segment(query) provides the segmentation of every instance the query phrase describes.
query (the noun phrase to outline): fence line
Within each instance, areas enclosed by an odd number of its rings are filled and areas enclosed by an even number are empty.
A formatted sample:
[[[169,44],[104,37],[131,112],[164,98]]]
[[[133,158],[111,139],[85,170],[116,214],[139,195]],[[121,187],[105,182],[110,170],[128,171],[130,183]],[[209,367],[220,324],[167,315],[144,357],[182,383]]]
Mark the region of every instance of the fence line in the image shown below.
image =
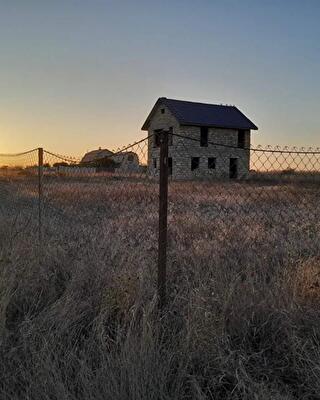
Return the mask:
[[[2,158],[9,157],[7,158],[13,157],[17,157],[25,155],[30,154],[38,150],[38,148],[35,148],[35,149],[24,151],[26,152],[14,153],[0,153],[0,158]]]
[[[245,150],[266,152],[271,153],[281,153],[286,154],[290,153],[301,154],[320,154],[320,148],[318,147],[313,150],[310,146],[306,151],[304,147],[298,148],[294,145],[290,150],[290,146],[284,146],[281,150],[281,146],[274,146],[274,148],[270,145],[264,147],[260,145],[256,147],[250,145],[249,147],[244,146],[241,149]],[[206,142],[211,145],[226,148],[238,149],[239,147],[236,145],[230,145],[223,143],[213,142],[209,140]],[[192,141],[200,143],[199,139],[194,137],[173,133],[169,133],[169,135],[181,138],[188,141]]]
[[[159,138],[153,135],[116,151],[86,161],[59,155],[41,148],[15,154],[0,154],[0,194],[1,198],[0,217],[10,227],[11,237],[16,237],[16,231],[27,245],[35,230],[42,249],[69,252],[76,258],[83,252],[93,251],[101,253],[101,257],[113,257],[112,248],[118,249],[122,246],[128,249],[128,254],[119,257],[127,257],[138,270],[140,264],[147,264],[150,271],[151,278],[158,281],[159,305],[166,304],[166,275],[168,271],[170,282],[180,278],[172,275],[173,264],[179,262],[183,267],[194,264],[194,253],[200,258],[224,257],[223,248],[233,249],[237,246],[250,246],[260,251],[267,246],[276,246],[278,238],[303,239],[310,252],[312,247],[311,237],[320,237],[319,215],[320,173],[320,148],[313,150],[249,147],[209,142],[203,147],[199,138],[161,131]],[[158,263],[158,274],[153,270]]]
[[[80,161],[80,159],[75,157],[71,157],[65,156],[50,152],[51,151],[44,150],[48,155],[52,156],[67,162],[74,163],[79,163]]]

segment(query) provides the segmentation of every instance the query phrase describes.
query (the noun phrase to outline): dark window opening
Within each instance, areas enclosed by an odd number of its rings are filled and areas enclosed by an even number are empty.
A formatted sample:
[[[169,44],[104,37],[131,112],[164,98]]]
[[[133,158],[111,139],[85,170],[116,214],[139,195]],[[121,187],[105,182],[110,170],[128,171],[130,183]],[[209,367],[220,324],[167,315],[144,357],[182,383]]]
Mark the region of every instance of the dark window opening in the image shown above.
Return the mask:
[[[168,160],[168,175],[172,175],[172,166],[173,164],[172,157],[169,157]]]
[[[207,147],[208,145],[208,128],[206,127],[201,127],[200,130],[200,146],[203,147]]]
[[[238,176],[238,159],[236,158],[230,158],[229,173],[229,177],[232,179],[236,179]]]
[[[157,160],[155,157],[153,160],[153,166],[155,170],[157,167]]]
[[[199,168],[200,160],[200,158],[198,157],[192,157],[191,160],[191,171],[193,171]]]
[[[215,169],[216,167],[216,158],[212,157],[209,157],[208,160],[208,169]]]
[[[170,146],[174,145],[173,144],[173,127],[170,127],[169,129],[168,144]]]
[[[245,148],[245,135],[246,131],[244,130],[238,130],[238,148]]]
[[[164,114],[165,113],[165,109],[163,107],[161,110],[161,114]]]

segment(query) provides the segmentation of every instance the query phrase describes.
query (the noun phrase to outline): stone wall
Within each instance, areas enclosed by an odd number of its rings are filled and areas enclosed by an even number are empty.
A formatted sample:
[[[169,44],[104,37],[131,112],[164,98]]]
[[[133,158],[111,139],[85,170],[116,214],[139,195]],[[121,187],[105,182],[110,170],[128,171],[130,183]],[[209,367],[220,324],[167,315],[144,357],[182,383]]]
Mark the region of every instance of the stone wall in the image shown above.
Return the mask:
[[[230,158],[237,159],[238,178],[243,178],[248,174],[250,162],[250,151],[238,148],[238,130],[231,129],[209,128],[208,133],[208,147],[200,147],[200,127],[192,126],[180,126],[178,122],[168,109],[163,106],[159,106],[150,122],[149,131],[149,135],[153,134],[156,129],[173,129],[173,133],[179,134],[195,140],[190,140],[175,136],[173,136],[172,144],[169,147],[169,155],[172,159],[172,179],[190,179],[210,177],[223,178],[229,178]],[[150,137],[148,145],[148,162],[150,173],[157,175],[159,172],[159,147],[154,147],[154,137]],[[191,159],[194,157],[199,157],[199,167],[192,171],[191,168]],[[250,131],[246,131],[245,138],[245,147],[250,148]],[[215,168],[211,169],[208,168],[208,158],[215,158]],[[218,144],[225,145],[220,147]],[[236,148],[230,147],[225,146],[233,146]],[[216,144],[209,144],[211,142]]]

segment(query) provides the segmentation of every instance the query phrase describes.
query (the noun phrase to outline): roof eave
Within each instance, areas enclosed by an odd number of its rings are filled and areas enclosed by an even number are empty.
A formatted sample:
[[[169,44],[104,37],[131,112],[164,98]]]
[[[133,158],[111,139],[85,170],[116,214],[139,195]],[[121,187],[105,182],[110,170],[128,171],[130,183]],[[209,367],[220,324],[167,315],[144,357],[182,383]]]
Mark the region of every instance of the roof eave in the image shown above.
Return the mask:
[[[234,129],[253,130],[258,130],[258,128],[257,126],[253,124],[250,126],[243,127],[236,126],[232,126],[207,124],[201,124],[192,122],[180,121],[180,125],[189,126],[193,126],[202,127],[200,126],[211,128],[230,129]]]
[[[160,97],[156,102],[153,107],[144,123],[141,129],[141,130],[146,131],[147,131],[149,127],[150,121],[157,107],[163,102],[163,98]]]

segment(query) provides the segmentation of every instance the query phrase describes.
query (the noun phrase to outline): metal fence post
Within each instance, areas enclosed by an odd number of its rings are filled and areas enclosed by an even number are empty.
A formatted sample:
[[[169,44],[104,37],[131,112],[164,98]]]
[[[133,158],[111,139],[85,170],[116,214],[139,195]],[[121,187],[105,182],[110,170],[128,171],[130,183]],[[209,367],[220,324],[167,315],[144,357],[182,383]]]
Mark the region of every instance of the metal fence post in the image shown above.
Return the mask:
[[[38,234],[39,244],[41,248],[42,242],[42,206],[43,188],[43,184],[42,180],[43,176],[43,148],[38,148]]]
[[[159,189],[159,230],[158,253],[158,294],[159,306],[162,307],[166,304],[166,275],[167,253],[167,219],[168,197],[168,132],[162,131],[158,133],[160,137],[160,166]]]

